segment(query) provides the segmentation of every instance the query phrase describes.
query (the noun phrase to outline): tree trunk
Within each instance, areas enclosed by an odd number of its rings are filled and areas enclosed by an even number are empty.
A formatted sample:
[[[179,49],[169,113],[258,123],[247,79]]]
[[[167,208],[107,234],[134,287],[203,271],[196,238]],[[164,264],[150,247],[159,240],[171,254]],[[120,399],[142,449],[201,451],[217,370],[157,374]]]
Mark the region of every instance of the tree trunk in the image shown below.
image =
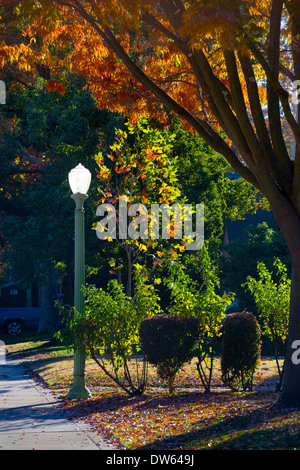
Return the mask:
[[[285,363],[285,367],[283,379],[282,393],[279,401],[279,405],[289,407],[300,407],[300,251],[294,252],[296,253],[291,252],[292,260],[291,297],[290,300],[290,314]]]
[[[53,332],[55,329],[56,320],[55,315],[55,309],[54,304],[57,297],[57,273],[55,268],[51,267],[49,270],[48,284],[40,287],[39,292],[40,319],[39,324],[38,333],[47,332]]]
[[[169,377],[168,380],[169,395],[173,395],[175,391],[175,377],[171,376],[173,377]]]
[[[282,385],[282,392],[279,400],[278,405],[282,407],[300,407],[300,217],[298,214],[298,210],[293,207],[288,200],[282,201],[278,198],[274,198],[272,193],[267,196],[271,204],[272,209],[290,252],[292,264],[290,308],[288,333],[286,345],[286,351]]]

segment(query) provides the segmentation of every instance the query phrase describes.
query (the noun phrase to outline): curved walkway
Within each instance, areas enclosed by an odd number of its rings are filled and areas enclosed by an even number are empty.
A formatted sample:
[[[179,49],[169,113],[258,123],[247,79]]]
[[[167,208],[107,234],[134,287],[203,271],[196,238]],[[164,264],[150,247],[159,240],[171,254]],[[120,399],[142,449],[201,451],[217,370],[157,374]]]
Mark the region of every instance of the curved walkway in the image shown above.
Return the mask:
[[[0,364],[0,450],[113,450],[114,448],[96,433],[92,431],[87,423],[70,420],[66,411],[60,411],[58,406],[61,401],[52,393],[39,386],[26,372],[20,361],[14,360]]]

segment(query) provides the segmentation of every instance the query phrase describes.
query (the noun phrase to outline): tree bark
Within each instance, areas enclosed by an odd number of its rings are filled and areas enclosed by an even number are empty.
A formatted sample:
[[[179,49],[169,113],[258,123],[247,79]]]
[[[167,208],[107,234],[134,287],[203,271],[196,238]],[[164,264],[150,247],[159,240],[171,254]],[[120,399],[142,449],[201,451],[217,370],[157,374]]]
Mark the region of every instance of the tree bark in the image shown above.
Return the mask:
[[[294,208],[286,202],[284,209],[274,206],[273,211],[291,254],[292,266],[290,304],[289,325],[286,346],[285,364],[284,369],[281,395],[277,405],[284,407],[300,407],[300,218]]]
[[[55,316],[55,310],[54,303],[57,298],[57,273],[55,268],[51,267],[49,270],[49,279],[48,284],[40,287],[39,292],[40,319],[39,324],[38,333],[47,332],[53,332],[55,329],[55,325],[56,321]]]
[[[282,393],[278,405],[285,407],[299,407],[300,405],[300,249],[291,254],[292,256],[292,271],[291,286],[290,309],[289,327],[286,348],[285,366],[283,378]],[[299,244],[300,242],[300,233],[299,236]],[[297,349],[299,353],[297,355]],[[295,346],[298,344],[297,348]]]

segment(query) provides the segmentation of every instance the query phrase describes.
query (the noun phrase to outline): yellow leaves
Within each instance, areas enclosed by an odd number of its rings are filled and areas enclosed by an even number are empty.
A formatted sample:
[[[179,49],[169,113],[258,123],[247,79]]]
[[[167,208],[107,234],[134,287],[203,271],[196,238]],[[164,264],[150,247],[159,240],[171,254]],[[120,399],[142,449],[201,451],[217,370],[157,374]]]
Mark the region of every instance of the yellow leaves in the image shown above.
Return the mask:
[[[109,168],[104,165],[102,165],[98,173],[98,177],[102,180],[105,181],[109,181],[111,178],[111,173],[109,169]]]
[[[104,164],[104,158],[102,152],[98,152],[97,156],[96,154],[95,156],[95,160],[96,162],[99,166]]]
[[[180,31],[183,34],[187,34],[189,38],[189,46],[193,52],[203,47],[207,38],[213,39],[224,46],[227,46],[231,43],[237,28],[237,20],[235,16],[234,8],[229,9],[227,5],[222,3],[214,4],[214,2],[208,2],[208,5],[203,6],[199,6],[198,2],[196,2],[188,8],[183,16],[183,25]]]
[[[161,188],[159,188],[159,194],[166,194],[170,192],[170,187],[167,183],[163,182],[161,186]]]
[[[136,242],[136,244],[139,250],[143,252],[146,252],[147,250],[147,246],[142,243]]]
[[[174,249],[176,249],[180,251],[180,252],[184,252],[185,250],[185,243],[183,244],[178,244],[174,246]]]

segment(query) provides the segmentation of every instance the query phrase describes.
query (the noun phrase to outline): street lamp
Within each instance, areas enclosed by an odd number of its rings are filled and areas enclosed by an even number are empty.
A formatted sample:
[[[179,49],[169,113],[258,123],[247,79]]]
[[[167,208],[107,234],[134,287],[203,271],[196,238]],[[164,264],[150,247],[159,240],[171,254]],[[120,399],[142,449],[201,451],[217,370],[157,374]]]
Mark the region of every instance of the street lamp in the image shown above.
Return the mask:
[[[87,194],[91,180],[91,173],[83,165],[79,164],[69,172],[69,183],[73,194],[71,196],[74,200],[76,205],[75,210],[75,247],[74,288],[74,300],[75,314],[84,314],[84,297],[81,290],[85,283],[85,247],[84,224],[84,201],[88,198]],[[76,345],[76,337],[75,340],[74,363],[73,384],[67,398],[72,399],[89,397],[90,393],[85,384],[85,362],[86,358],[85,351]]]

